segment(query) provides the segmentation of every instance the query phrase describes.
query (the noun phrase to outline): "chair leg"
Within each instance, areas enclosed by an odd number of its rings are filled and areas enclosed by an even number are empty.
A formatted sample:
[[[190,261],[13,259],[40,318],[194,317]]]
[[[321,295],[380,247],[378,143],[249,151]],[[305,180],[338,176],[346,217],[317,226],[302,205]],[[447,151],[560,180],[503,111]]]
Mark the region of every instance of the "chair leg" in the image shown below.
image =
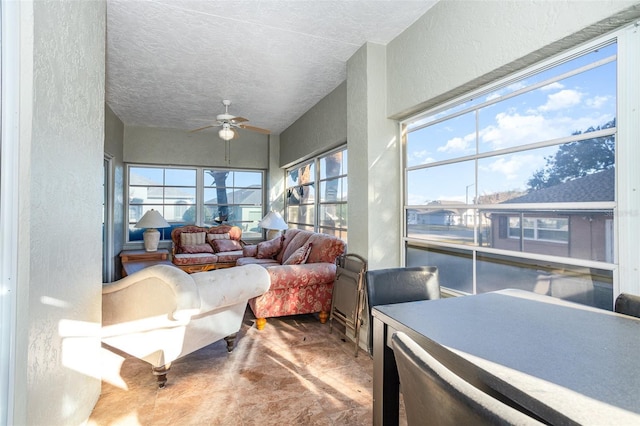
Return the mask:
[[[256,328],[259,330],[263,330],[265,326],[267,321],[266,318],[257,318],[256,321]]]
[[[324,324],[326,323],[329,316],[329,314],[325,311],[321,311],[319,314],[319,319],[322,324]]]
[[[224,337],[224,339],[227,344],[227,351],[231,353],[234,348],[235,340],[237,336],[237,333],[232,333],[234,334]]]
[[[153,373],[157,378],[157,383],[159,388],[161,389],[165,387],[166,386],[167,378],[166,376],[170,368],[171,364],[172,363],[167,364],[160,367],[152,367],[152,371]]]

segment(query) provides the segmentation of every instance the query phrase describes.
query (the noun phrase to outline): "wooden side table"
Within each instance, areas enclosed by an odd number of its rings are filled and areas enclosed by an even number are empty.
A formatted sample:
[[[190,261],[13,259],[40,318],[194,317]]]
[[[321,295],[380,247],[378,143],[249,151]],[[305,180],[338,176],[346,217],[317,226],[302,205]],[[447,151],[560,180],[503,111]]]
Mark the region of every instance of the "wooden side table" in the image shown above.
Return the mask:
[[[173,264],[169,259],[169,251],[166,249],[159,249],[154,252],[148,252],[144,250],[123,250],[120,254],[122,265],[122,275],[123,277],[131,274],[149,266],[160,264],[165,264],[173,266]]]

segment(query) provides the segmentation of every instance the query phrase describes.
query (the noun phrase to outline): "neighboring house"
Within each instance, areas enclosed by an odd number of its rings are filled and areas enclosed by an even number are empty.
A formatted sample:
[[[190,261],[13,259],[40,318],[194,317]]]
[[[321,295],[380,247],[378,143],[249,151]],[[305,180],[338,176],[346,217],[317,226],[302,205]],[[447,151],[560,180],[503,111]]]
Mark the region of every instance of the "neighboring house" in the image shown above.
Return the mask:
[[[491,211],[483,210],[481,214],[490,215],[491,221],[490,239],[491,247],[495,248],[601,261],[611,262],[613,257],[613,217],[610,211],[592,212],[576,211],[562,214],[546,211],[521,218],[519,210],[507,211]],[[528,204],[614,201],[615,191],[615,169],[612,168],[569,181],[555,186],[531,192],[525,195],[504,201],[500,204]],[[523,226],[519,226],[522,218]]]
[[[460,205],[460,209],[441,209],[437,210],[429,209],[412,209],[411,216],[408,221],[408,224],[413,225],[439,225],[443,226],[460,225],[464,225],[468,215],[468,219],[472,224],[473,210],[467,208],[465,203],[457,201],[433,201],[426,205],[431,207],[435,205]]]

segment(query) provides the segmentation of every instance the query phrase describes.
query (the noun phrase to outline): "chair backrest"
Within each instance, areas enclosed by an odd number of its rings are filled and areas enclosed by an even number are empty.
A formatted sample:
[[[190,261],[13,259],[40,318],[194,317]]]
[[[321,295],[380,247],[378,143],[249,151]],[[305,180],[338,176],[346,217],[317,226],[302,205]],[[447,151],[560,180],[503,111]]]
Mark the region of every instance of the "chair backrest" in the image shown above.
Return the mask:
[[[440,426],[477,425],[541,425],[537,420],[504,403],[475,387],[453,372],[422,348],[404,333],[398,332],[392,336],[392,344],[397,365],[408,425],[436,425]]]
[[[626,293],[622,293],[616,298],[614,311],[616,312],[640,318],[640,296],[630,294]]]
[[[369,313],[369,336],[368,345],[369,353],[373,355],[373,325],[371,311],[374,306],[423,300],[440,299],[441,295],[437,268],[432,266],[419,266],[415,267],[405,267],[370,270],[366,272],[366,290]]]

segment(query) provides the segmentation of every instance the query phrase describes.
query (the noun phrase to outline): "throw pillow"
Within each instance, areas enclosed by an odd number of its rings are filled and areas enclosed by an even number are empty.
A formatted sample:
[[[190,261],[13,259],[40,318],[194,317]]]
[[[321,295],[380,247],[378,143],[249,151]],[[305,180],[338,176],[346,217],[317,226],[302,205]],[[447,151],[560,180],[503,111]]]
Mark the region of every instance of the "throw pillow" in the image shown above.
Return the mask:
[[[242,246],[237,240],[225,239],[212,240],[213,248],[215,252],[225,252],[229,251],[242,250]]]
[[[213,233],[208,233],[207,235],[208,241],[211,241],[221,239],[230,239],[230,234],[228,233],[217,233],[219,234]]]
[[[306,261],[311,251],[312,245],[311,243],[307,243],[292,253],[286,260],[282,265],[289,265],[304,264]]]
[[[182,252],[187,254],[204,253],[213,253],[213,248],[208,244],[199,244],[197,245],[187,245],[182,247]]]
[[[257,245],[256,245],[250,244],[252,245],[245,245],[243,248],[243,257],[255,257],[257,253]]]
[[[259,259],[271,259],[275,257],[280,251],[282,247],[283,236],[277,236],[279,237],[270,240],[261,242],[257,244],[257,253],[255,257]]]
[[[205,232],[182,232],[180,235],[180,245],[184,247],[185,246],[204,244],[205,242]]]

